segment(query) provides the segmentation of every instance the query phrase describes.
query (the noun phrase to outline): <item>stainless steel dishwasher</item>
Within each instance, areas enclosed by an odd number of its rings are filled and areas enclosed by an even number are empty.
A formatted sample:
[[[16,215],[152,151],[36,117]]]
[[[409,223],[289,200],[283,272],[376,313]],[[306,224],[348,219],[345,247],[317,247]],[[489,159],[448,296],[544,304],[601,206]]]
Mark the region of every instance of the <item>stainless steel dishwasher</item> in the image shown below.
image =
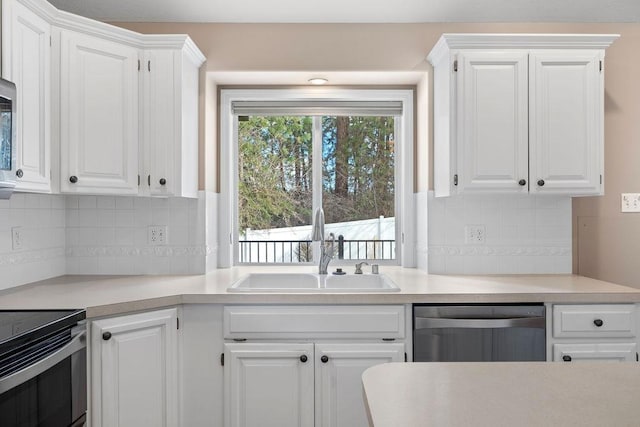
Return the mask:
[[[504,361],[546,361],[546,344],[545,331],[546,325],[544,305],[482,305],[471,304],[467,305],[413,305],[414,362],[451,362]]]

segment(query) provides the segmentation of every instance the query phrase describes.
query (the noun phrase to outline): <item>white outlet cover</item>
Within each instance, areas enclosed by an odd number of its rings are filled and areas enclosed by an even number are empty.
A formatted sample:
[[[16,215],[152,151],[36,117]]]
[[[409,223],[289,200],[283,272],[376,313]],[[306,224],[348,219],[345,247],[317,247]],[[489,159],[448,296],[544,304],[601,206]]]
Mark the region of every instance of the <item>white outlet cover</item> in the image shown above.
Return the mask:
[[[485,243],[486,237],[486,230],[484,225],[465,225],[465,243],[470,244],[480,245]]]
[[[11,228],[12,236],[12,250],[15,250],[14,251],[23,249],[24,243],[24,236],[23,232],[22,227],[13,227]]]
[[[168,241],[168,235],[167,226],[148,226],[148,244],[152,246],[159,246],[166,245]]]

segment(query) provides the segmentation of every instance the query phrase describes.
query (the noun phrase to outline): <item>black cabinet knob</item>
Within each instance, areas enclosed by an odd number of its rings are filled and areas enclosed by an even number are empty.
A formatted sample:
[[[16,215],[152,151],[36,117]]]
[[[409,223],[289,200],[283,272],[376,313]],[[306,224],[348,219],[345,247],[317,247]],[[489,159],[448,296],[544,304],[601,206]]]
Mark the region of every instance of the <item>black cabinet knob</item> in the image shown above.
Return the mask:
[[[18,169],[16,172],[16,176],[19,178],[22,178],[24,174],[22,169]]]
[[[596,327],[600,327],[603,326],[603,320],[599,319],[595,319],[593,322]]]
[[[107,341],[108,340],[111,338],[112,334],[109,332],[104,332],[102,335],[103,340]]]
[[[72,183],[77,183],[78,181],[78,180],[77,176],[70,176],[69,181]]]
[[[329,359],[328,356],[324,355],[321,358],[321,362],[323,363],[327,363]]]
[[[526,184],[526,180],[524,179],[520,179],[518,183],[519,183],[520,186],[525,186]]]
[[[160,185],[164,185],[162,186],[166,185],[166,180],[165,178],[161,178],[159,181]]]
[[[537,181],[538,186],[544,186],[545,182],[545,181],[541,179]]]
[[[308,359],[309,358],[305,355],[301,355],[300,358],[300,360],[302,363],[306,363]]]
[[[563,361],[566,362],[571,362],[572,360],[571,356],[567,355],[564,355],[562,358]]]

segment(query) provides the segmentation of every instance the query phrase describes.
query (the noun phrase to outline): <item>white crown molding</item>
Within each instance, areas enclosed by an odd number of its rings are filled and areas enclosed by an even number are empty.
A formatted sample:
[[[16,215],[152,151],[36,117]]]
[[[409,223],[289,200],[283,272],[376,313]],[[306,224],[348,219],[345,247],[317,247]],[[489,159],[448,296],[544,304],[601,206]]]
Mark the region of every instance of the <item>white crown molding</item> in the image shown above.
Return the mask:
[[[511,48],[520,49],[606,49],[621,35],[617,34],[507,34],[476,33],[456,34],[444,33],[434,47],[434,50],[449,49],[507,49]]]
[[[445,246],[429,246],[428,251],[428,255],[439,256],[572,256],[572,251],[571,247],[561,246],[471,246],[460,245],[458,246],[449,245]]]

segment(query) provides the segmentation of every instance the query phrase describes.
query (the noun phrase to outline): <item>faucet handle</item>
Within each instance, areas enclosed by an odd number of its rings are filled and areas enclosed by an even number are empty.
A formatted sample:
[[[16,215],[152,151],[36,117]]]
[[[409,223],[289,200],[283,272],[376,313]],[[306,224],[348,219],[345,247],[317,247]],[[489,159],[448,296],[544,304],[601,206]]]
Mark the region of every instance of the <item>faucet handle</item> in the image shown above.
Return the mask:
[[[369,265],[368,262],[361,262],[355,264],[355,273],[353,274],[363,274],[362,270],[362,266],[365,265]]]

